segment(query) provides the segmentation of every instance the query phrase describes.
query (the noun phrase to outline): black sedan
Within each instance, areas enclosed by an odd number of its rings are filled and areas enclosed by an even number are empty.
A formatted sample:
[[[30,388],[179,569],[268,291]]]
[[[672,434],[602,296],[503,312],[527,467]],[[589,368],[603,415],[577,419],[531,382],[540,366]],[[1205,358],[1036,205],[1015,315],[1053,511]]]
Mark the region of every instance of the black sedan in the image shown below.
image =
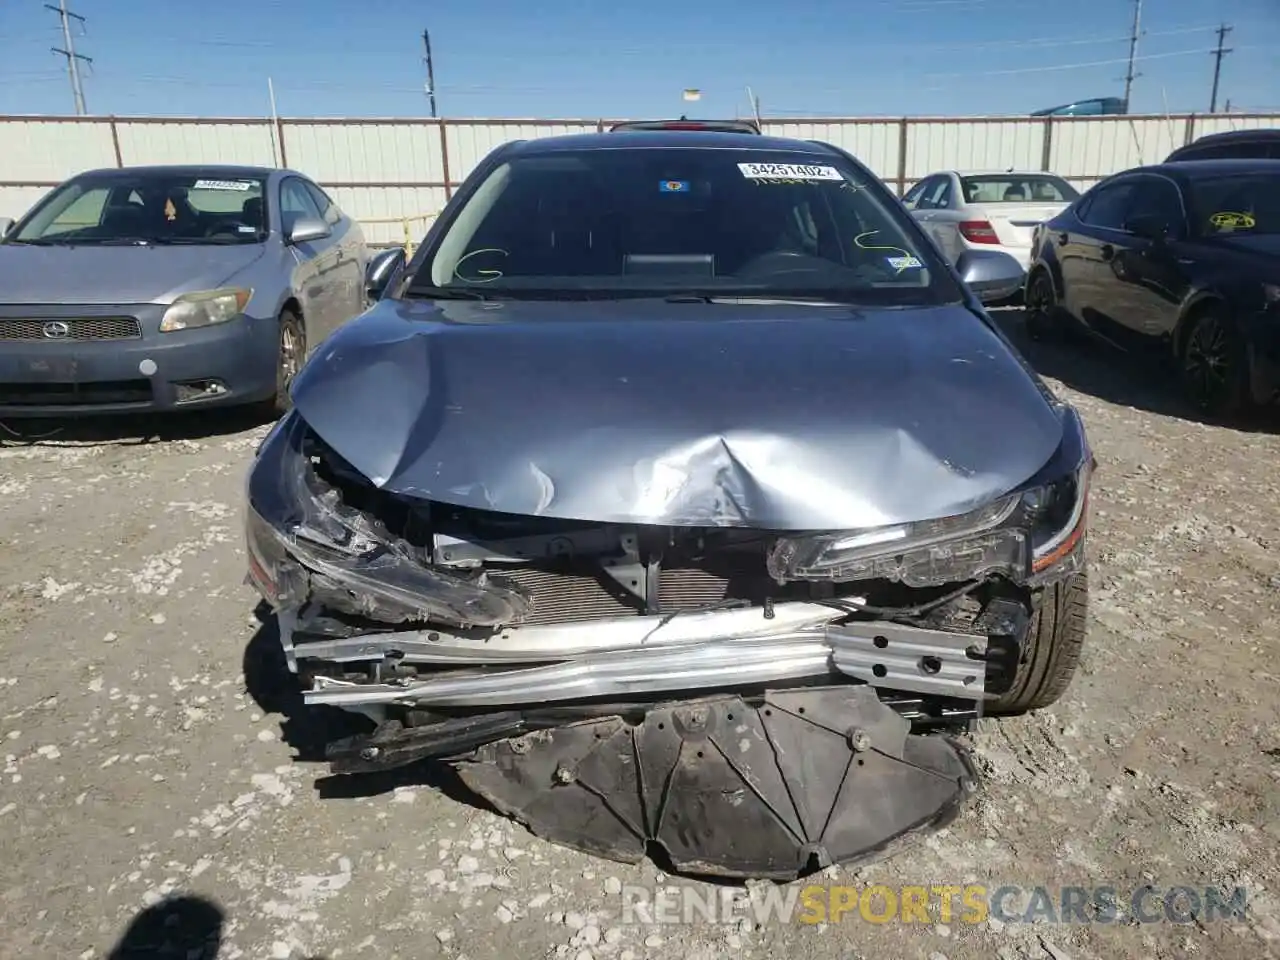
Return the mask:
[[[1133,169],[1100,182],[1059,215],[1036,228],[1026,292],[1028,330],[1034,338],[1079,327],[1121,351],[1159,351],[1174,358],[1189,398],[1205,413],[1226,417],[1275,400],[1280,390],[1280,160],[1223,160],[1169,163]]]

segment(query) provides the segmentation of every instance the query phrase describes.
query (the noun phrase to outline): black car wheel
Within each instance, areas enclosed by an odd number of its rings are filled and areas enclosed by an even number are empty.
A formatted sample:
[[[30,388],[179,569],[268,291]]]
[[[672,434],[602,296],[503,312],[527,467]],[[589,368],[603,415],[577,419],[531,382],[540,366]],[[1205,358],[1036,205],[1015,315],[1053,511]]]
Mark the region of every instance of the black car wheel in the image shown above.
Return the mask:
[[[1055,332],[1058,318],[1056,296],[1051,279],[1046,271],[1038,270],[1031,277],[1024,295],[1025,322],[1028,335],[1035,340],[1045,340]]]
[[[1187,396],[1198,409],[1212,416],[1230,416],[1240,413],[1248,404],[1248,368],[1245,344],[1232,320],[1222,309],[1214,307],[1196,318],[1187,336],[1182,353],[1182,375]]]
[[[1087,569],[1083,568],[1058,582],[1045,587],[1040,594],[1017,665],[1011,687],[988,705],[988,712],[995,714],[1015,714],[1050,706],[1064,694],[1077,670],[1086,633],[1089,590]]]
[[[279,316],[279,336],[277,352],[276,393],[268,403],[268,412],[275,417],[283,416],[291,407],[289,388],[300,369],[306,356],[306,341],[305,326],[301,317],[286,307]]]

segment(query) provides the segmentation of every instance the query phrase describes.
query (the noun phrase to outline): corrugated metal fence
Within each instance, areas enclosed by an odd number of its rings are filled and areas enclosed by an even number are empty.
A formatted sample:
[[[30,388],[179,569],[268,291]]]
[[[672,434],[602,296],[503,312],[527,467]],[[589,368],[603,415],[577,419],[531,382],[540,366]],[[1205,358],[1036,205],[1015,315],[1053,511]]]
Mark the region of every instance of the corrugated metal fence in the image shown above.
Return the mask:
[[[325,186],[351,215],[369,222],[434,214],[484,155],[504,141],[604,130],[611,120],[278,119],[246,118],[0,117],[0,216],[18,217],[60,180],[85,169],[136,164],[214,162],[288,166],[308,174]],[[1219,114],[1106,117],[841,118],[764,121],[765,133],[831,142],[853,153],[901,193],[920,178],[938,169],[1050,169],[1083,188],[1116,171],[1161,160],[1174,148],[1206,134],[1234,129],[1280,126],[1280,115]],[[372,222],[367,229],[373,243],[399,242],[402,227],[390,222]]]

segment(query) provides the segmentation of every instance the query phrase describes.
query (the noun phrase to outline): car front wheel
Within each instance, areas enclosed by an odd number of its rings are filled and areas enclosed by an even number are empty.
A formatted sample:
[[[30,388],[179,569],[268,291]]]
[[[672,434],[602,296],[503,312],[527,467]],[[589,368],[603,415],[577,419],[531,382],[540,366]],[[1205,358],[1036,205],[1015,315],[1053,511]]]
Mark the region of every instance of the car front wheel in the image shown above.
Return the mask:
[[[1009,689],[988,705],[988,712],[994,714],[1014,714],[1044,708],[1056,702],[1066,691],[1078,667],[1086,632],[1089,590],[1087,569],[1082,569],[1044,588],[1039,598],[1039,604],[1032,617],[1014,674],[1013,682]]]
[[[290,410],[292,404],[289,389],[306,356],[306,341],[305,326],[301,317],[291,309],[286,308],[280,313],[276,371],[276,393],[268,403],[268,412],[274,417],[281,417]]]

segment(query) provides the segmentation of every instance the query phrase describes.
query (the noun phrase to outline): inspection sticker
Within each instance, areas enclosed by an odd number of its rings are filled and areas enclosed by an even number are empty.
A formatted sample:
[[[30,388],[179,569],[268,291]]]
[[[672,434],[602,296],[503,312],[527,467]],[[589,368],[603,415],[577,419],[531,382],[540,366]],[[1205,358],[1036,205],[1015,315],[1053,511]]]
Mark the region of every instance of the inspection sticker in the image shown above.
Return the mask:
[[[843,181],[844,177],[835,167],[823,165],[768,163],[739,163],[738,166],[743,176],[749,179],[764,180],[822,180]]]
[[[196,181],[193,185],[193,189],[240,191],[250,191],[255,184],[251,181],[208,180],[202,179]]]

